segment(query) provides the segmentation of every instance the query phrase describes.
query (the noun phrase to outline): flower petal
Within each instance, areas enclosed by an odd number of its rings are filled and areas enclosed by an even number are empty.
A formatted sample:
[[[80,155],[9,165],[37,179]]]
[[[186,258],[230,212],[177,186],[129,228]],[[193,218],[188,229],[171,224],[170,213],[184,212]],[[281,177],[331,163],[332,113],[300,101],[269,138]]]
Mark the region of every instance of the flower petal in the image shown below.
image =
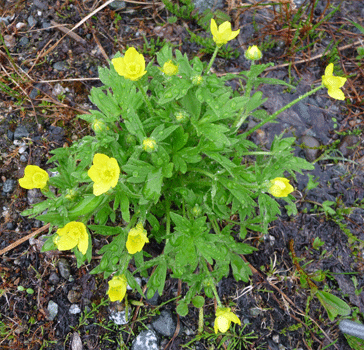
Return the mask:
[[[86,254],[88,247],[88,235],[86,231],[86,229],[84,232],[82,231],[79,238],[78,244],[77,246],[80,252],[84,255]]]
[[[108,191],[110,188],[111,187],[110,184],[102,182],[95,182],[93,186],[93,194],[96,196],[98,196]]]
[[[210,27],[212,35],[215,36],[218,34],[217,24],[216,23],[214,19],[212,17]]]
[[[343,92],[339,89],[328,89],[328,92],[329,96],[335,99],[340,100],[345,100],[345,96]]]
[[[326,67],[325,72],[325,76],[328,77],[333,75],[334,64],[332,63],[331,63]]]

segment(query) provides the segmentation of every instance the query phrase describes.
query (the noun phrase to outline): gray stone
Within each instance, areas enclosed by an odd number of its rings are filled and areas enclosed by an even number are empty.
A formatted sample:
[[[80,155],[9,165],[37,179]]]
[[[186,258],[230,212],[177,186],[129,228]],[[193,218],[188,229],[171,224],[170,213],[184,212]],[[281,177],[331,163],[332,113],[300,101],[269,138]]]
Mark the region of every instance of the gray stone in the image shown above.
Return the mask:
[[[126,5],[124,1],[114,0],[116,1],[114,1],[110,4],[109,5],[110,8],[115,11],[123,9],[127,6]]]
[[[157,290],[154,295],[150,299],[146,298],[146,302],[151,305],[157,306],[159,301],[159,294]],[[147,291],[148,293],[148,290]]]
[[[14,134],[14,139],[17,140],[24,138],[29,136],[29,133],[25,126],[18,126],[15,131]]]
[[[48,319],[52,321],[54,320],[58,313],[58,304],[57,304],[51,300],[50,300],[48,304],[47,311],[48,309]]]
[[[206,9],[211,9],[215,10],[219,8],[223,8],[224,4],[224,1],[222,0],[192,0],[193,5],[194,4],[196,10],[197,8],[200,13],[203,13]]]
[[[35,6],[42,10],[47,10],[48,8],[48,6],[46,2],[43,2],[39,0],[34,0],[33,2]]]
[[[39,189],[31,189],[27,191],[27,198],[28,204],[32,205],[35,204],[40,203],[42,200],[43,196]]]
[[[34,100],[38,95],[39,93],[39,89],[35,88],[33,88],[29,95],[30,98]]]
[[[162,310],[159,316],[154,320],[153,320],[151,324],[155,331],[161,335],[164,336],[171,337],[174,335],[176,328],[177,325],[170,310]]]
[[[22,37],[19,41],[19,45],[23,47],[27,45],[29,43],[29,39],[28,38],[24,36],[25,37]]]
[[[71,304],[73,304],[79,301],[81,297],[81,295],[82,293],[78,291],[74,290],[70,290],[67,295],[67,298]]]
[[[14,132],[13,132],[10,130],[7,131],[7,136],[10,141],[13,141],[14,139]]]
[[[140,333],[135,339],[132,344],[131,350],[158,350],[158,338],[155,332],[151,330],[145,330]]]
[[[72,304],[69,310],[69,313],[73,314],[77,314],[81,313],[81,311],[80,307],[76,304]]]
[[[119,305],[118,305],[115,307],[111,306],[109,309],[109,316],[112,321],[117,325],[120,325],[127,324],[129,320],[130,322],[130,317],[131,311],[129,306],[128,310],[128,320],[126,320],[126,314],[125,309],[119,309],[117,306],[119,306],[121,307],[120,303]]]
[[[355,135],[346,135],[342,140],[339,145],[338,150],[342,153],[343,157],[347,157],[351,155],[355,152],[355,147],[353,146],[358,146],[357,143],[359,143],[359,138]]]
[[[34,27],[32,26],[36,25],[37,21],[33,16],[29,16],[27,20],[28,23],[30,27]]]
[[[317,159],[320,151],[318,148],[320,144],[318,140],[312,136],[306,135],[305,135],[300,138],[300,143],[304,145],[304,148],[303,148],[305,156],[307,160],[307,161],[311,162]]]
[[[6,193],[11,193],[14,189],[16,182],[17,181],[10,179],[8,179],[4,182],[3,187],[3,192]]]
[[[5,17],[0,17],[0,23],[4,23],[5,25],[9,25],[9,21],[11,20],[11,17],[9,16]]]
[[[23,154],[22,154],[20,158],[20,162],[25,163],[28,161],[28,153],[26,152]]]
[[[59,283],[60,279],[58,275],[56,274],[58,273],[52,272],[49,278],[49,282],[54,285],[57,285]]]
[[[54,62],[53,67],[54,69],[59,71],[63,71],[67,70],[67,63],[64,61],[60,61],[55,63]]]
[[[83,349],[82,342],[80,336],[78,332],[74,332],[72,337],[71,348],[73,350],[81,350]]]
[[[250,315],[256,317],[254,316],[258,316],[262,314],[263,312],[260,308],[254,307],[249,310]]]
[[[65,279],[68,280],[71,274],[70,271],[70,266],[67,260],[63,258],[61,258],[58,263],[58,267],[60,275]]]
[[[52,26],[51,22],[50,22],[46,20],[45,20],[43,21],[42,22],[42,28],[45,29],[50,28]]]
[[[9,223],[6,223],[6,229],[9,230],[14,230],[15,229],[15,225],[11,222],[7,222]]]

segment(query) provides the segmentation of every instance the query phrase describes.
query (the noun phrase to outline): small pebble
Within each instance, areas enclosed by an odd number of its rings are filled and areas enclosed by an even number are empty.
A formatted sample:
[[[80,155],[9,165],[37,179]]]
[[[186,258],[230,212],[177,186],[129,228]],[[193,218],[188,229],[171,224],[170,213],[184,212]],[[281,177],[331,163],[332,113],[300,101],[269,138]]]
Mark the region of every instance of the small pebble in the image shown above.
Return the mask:
[[[58,267],[60,275],[65,279],[67,280],[69,279],[71,274],[70,270],[70,266],[67,260],[63,258],[61,258],[58,263]]]
[[[73,306],[72,304],[69,310],[69,313],[73,314],[77,314],[81,313],[81,309],[80,308],[77,304],[73,304]]]
[[[47,311],[48,309],[49,316],[48,314],[48,319],[52,321],[54,320],[58,313],[58,304],[57,304],[51,300],[50,300],[48,304]]]

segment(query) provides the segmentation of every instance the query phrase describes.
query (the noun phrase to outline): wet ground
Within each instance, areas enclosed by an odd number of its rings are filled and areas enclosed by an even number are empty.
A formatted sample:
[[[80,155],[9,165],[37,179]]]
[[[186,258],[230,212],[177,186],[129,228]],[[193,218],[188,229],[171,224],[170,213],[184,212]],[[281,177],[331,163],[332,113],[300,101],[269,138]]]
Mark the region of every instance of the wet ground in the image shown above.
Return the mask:
[[[250,45],[258,44],[264,52],[263,63],[274,62],[266,76],[283,79],[296,86],[296,91],[271,85],[259,88],[268,99],[264,107],[271,113],[309,90],[314,84],[318,84],[328,63],[333,61],[349,79],[344,88],[348,100],[342,102],[330,99],[324,89],[279,116],[277,124],[267,125],[253,134],[251,140],[268,148],[275,134],[283,132],[297,139],[296,154],[315,163],[315,170],[297,177],[295,194],[298,214],[290,217],[282,205],[282,216],[270,226],[269,235],[260,237],[252,231],[247,238],[259,251],[245,257],[253,272],[251,284],[236,283],[231,276],[219,284],[218,291],[222,300],[236,304],[235,311],[246,326],[240,335],[238,349],[361,349],[350,346],[338,327],[339,316],[331,322],[317,297],[311,298],[311,289],[304,282],[303,274],[292,260],[292,253],[298,257],[305,273],[314,279],[318,289],[325,289],[351,305],[353,318],[364,323],[364,255],[364,192],[363,111],[364,87],[363,59],[357,51],[363,36],[348,20],[364,25],[364,3],[360,1],[324,1],[316,6],[311,19],[309,13],[303,11],[301,26],[293,11],[284,6],[239,7],[232,1],[227,2],[223,10],[242,31],[233,47],[238,52],[237,57],[217,59],[215,68],[218,74],[241,71],[249,67],[242,52]],[[139,317],[127,326],[116,325],[111,319],[111,311],[104,300],[107,284],[102,277],[88,274],[98,261],[97,253],[89,265],[77,270],[74,257],[66,253],[40,253],[43,223],[20,216],[20,212],[42,199],[39,192],[23,190],[17,183],[27,164],[35,164],[47,169],[50,150],[67,145],[93,131],[75,116],[92,107],[88,99],[90,88],[100,85],[97,78],[97,67],[105,65],[115,52],[130,46],[137,46],[150,60],[162,41],[170,41],[191,57],[196,54],[208,62],[210,55],[201,50],[202,46],[191,42],[186,28],[195,33],[203,33],[196,19],[179,19],[174,23],[167,23],[167,17],[172,17],[159,2],[120,2],[120,9],[105,7],[74,30],[72,35],[63,35],[103,3],[95,1],[0,1],[0,25],[3,41],[0,45],[0,192],[0,349],[77,349],[77,336],[85,349],[117,349],[124,342],[129,349],[135,336],[149,324],[159,309],[175,311],[174,301],[161,305],[175,297],[178,290],[178,281],[169,279],[164,294],[141,309],[134,308]],[[189,315],[177,320],[183,331],[166,348],[180,349],[196,337],[198,311],[191,307]],[[209,339],[201,339],[192,343],[188,348],[203,349],[218,348]],[[37,229],[41,231],[38,236],[4,252],[13,243]],[[214,310],[212,302],[205,307],[206,331],[214,319]],[[317,26],[318,37],[307,36],[310,23]],[[57,304],[58,310],[53,320],[50,314],[50,302]],[[161,337],[161,345],[164,349],[171,337]],[[103,237],[95,237],[95,248],[102,243]],[[250,128],[258,122],[249,119]],[[130,292],[130,299],[137,299],[137,295]],[[246,338],[251,331],[253,338]],[[228,348],[227,343],[219,348]]]

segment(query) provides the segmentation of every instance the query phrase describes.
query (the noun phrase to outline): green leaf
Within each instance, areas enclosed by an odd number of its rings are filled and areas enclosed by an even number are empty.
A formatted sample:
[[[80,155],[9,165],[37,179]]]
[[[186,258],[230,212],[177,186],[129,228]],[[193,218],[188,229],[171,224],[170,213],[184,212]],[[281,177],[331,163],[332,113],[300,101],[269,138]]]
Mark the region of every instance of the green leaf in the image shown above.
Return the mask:
[[[160,196],[161,194],[161,189],[163,181],[162,171],[162,167],[158,169],[154,169],[148,173],[146,181],[143,190],[143,195],[144,193],[146,199],[152,200],[156,202]]]
[[[44,243],[41,249],[41,252],[45,252],[53,250],[57,250],[58,249],[56,245],[55,245],[53,240],[56,235],[56,233],[47,238],[47,239]]]
[[[200,308],[204,306],[205,300],[202,296],[197,296],[192,299],[192,303],[196,308]]]
[[[245,105],[245,112],[248,113],[259,107],[259,106],[263,104],[268,100],[267,98],[263,99],[262,100],[262,95],[263,95],[261,91],[258,91],[254,93],[254,94]]]
[[[105,94],[102,87],[98,88],[92,87],[91,92],[90,101],[96,105],[102,112],[107,118],[107,121],[113,122],[118,120],[122,112],[115,98],[109,91]]]
[[[145,297],[143,292],[140,286],[133,275],[131,273],[127,268],[124,272],[124,274],[127,279],[128,284],[132,289],[136,289],[139,293],[141,295],[144,297]]]
[[[180,102],[182,106],[191,116],[197,120],[199,118],[201,110],[201,102],[196,98],[195,91],[194,89],[190,89],[186,95],[182,98],[181,97]]]
[[[249,264],[244,261],[240,256],[235,254],[231,254],[230,256],[230,260],[233,273],[234,277],[236,281],[242,280],[244,282],[248,282],[249,280],[249,276],[251,276],[252,272],[250,268],[249,269]]]
[[[189,89],[193,86],[191,82],[190,81],[181,79],[175,76],[171,77],[171,87],[166,89],[165,90],[160,98],[158,102],[162,105],[167,103],[173,100],[177,100],[186,95]]]
[[[349,305],[345,302],[339,298],[330,293],[322,291],[317,291],[316,295],[319,300],[326,310],[328,314],[330,321],[334,320],[336,316],[340,315],[343,316],[347,316],[351,313],[351,309]]]
[[[87,225],[88,228],[96,233],[96,234],[100,234],[105,236],[112,235],[117,235],[124,232],[123,228],[118,226],[114,227],[103,225]]]
[[[182,301],[180,301],[176,309],[177,313],[181,316],[183,317],[187,315],[188,313],[188,305]]]
[[[218,180],[226,189],[230,191],[233,196],[241,203],[243,207],[252,206],[256,206],[255,202],[252,198],[252,193],[242,185],[239,183],[222,176],[218,176]]]
[[[158,292],[160,296],[161,294],[162,296],[165,283],[166,276],[167,270],[167,264],[165,260],[160,262],[159,263],[159,264],[154,272],[150,278],[148,282],[148,287],[154,289],[154,290],[158,289]]]
[[[138,138],[140,144],[142,144],[143,140],[146,136],[143,125],[138,115],[132,107],[127,108],[127,115],[123,117],[125,118],[124,121],[125,126],[130,133]]]

